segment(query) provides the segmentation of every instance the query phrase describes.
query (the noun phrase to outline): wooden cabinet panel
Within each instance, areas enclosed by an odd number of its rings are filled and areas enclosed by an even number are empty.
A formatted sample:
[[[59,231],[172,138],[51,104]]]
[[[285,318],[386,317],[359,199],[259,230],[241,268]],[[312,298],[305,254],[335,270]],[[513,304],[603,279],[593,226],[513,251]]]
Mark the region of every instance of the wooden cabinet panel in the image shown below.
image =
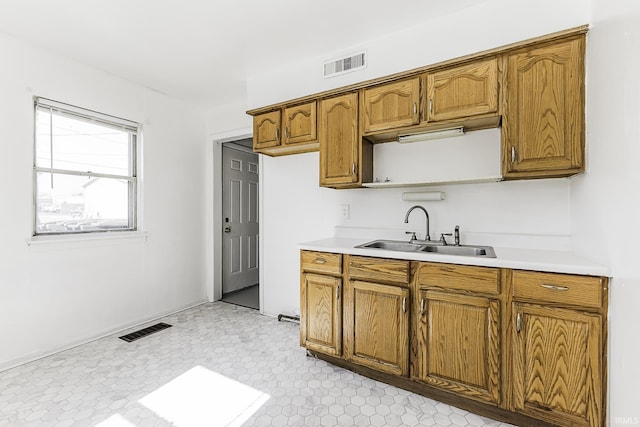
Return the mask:
[[[417,77],[411,79],[382,85],[367,89],[363,91],[362,103],[363,125],[363,133],[396,128],[419,123],[420,79]]]
[[[602,386],[601,321],[601,316],[570,310],[516,303],[513,312],[514,319],[513,350],[513,398],[516,411],[562,426],[600,426],[603,410]]]
[[[584,90],[584,36],[569,41],[522,50],[508,55],[504,79],[505,87],[503,125],[503,175],[507,178],[523,178],[567,176],[584,170],[584,141],[585,135]]]
[[[284,132],[284,144],[287,145],[313,142],[317,140],[316,102],[312,102],[296,106],[284,108],[283,122]]]
[[[350,278],[354,278],[366,280],[372,280],[378,282],[387,282],[403,284],[408,284],[411,277],[411,262],[403,260],[394,260],[377,258],[360,256],[350,256],[349,261],[349,274]]]
[[[539,302],[553,303],[571,307],[571,306],[590,307],[598,309],[603,305],[604,287],[603,279],[599,277],[578,276],[574,275],[525,271],[513,270],[513,296],[520,300],[524,299]]]
[[[301,269],[306,272],[314,272],[322,274],[337,275],[342,275],[342,255],[333,253],[309,251],[301,251]]]
[[[430,73],[427,74],[427,121],[436,121],[466,118],[481,115],[498,115],[499,88],[498,81],[498,58],[492,58],[485,60]]]
[[[342,282],[341,278],[308,273],[302,273],[300,296],[301,300],[301,323],[300,327],[301,345],[308,349],[336,356],[340,356],[342,352]]]
[[[321,100],[319,106],[320,184],[324,186],[337,186],[359,182],[358,170],[359,166],[358,101],[358,93],[350,93],[342,96]]]
[[[420,311],[418,328],[419,350],[418,379],[433,386],[478,400],[493,403],[500,403],[500,375],[499,302],[488,298],[421,289],[418,294]]]
[[[344,326],[349,335],[345,339],[345,356],[352,361],[385,372],[398,375],[407,376],[409,369],[409,289],[396,286],[360,281],[349,281],[349,305],[344,310],[351,310],[346,318],[350,319],[349,326]]]
[[[253,120],[253,142],[254,150],[258,151],[262,149],[273,147],[280,145],[280,129],[281,115],[280,110],[256,115]]]
[[[420,263],[417,285],[423,287],[442,288],[480,293],[496,294],[500,294],[500,281],[499,283],[500,271],[496,268],[492,268],[447,264],[433,263]]]

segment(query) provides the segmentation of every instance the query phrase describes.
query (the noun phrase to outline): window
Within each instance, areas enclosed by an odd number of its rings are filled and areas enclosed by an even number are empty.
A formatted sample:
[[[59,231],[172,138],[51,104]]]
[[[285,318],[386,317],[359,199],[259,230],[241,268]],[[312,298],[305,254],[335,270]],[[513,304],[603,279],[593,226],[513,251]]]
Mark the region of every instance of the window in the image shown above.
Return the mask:
[[[136,148],[139,130],[139,124],[129,121],[41,98],[35,98],[34,213],[34,235],[66,234],[136,230],[136,203],[137,195],[136,160]]]

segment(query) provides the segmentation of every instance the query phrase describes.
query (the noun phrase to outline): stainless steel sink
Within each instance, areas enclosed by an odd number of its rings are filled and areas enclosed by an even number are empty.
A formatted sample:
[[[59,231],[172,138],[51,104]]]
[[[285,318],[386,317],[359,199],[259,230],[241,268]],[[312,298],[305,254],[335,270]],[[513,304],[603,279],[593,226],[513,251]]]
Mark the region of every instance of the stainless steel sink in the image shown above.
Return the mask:
[[[494,258],[496,257],[495,252],[491,246],[483,246],[461,245],[457,246],[451,245],[444,245],[440,242],[426,241],[418,241],[412,242],[388,240],[376,240],[356,246],[356,248],[377,249],[404,252],[421,252],[448,255]]]
[[[419,252],[424,248],[424,244],[413,243],[404,241],[378,240],[369,242],[355,247],[362,248],[381,249],[385,250],[407,252]]]

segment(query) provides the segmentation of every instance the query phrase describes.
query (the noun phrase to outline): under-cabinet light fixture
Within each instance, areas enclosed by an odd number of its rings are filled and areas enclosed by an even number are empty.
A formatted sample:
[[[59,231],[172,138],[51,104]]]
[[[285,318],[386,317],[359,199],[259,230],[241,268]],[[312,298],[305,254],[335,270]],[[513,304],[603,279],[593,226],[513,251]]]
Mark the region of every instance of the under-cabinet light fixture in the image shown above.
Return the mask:
[[[438,130],[406,135],[399,135],[397,139],[398,143],[408,143],[452,137],[460,136],[464,136],[464,128],[461,126],[457,127]]]

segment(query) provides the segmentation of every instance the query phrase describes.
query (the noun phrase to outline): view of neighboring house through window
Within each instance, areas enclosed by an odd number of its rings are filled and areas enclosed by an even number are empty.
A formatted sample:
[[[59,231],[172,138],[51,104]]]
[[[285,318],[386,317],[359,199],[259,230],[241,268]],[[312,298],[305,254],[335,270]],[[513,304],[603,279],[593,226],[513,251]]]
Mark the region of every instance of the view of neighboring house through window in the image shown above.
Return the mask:
[[[37,97],[35,101],[35,157],[34,162],[35,204],[34,235],[82,233],[131,230],[136,230],[136,147],[139,125],[133,122]]]

